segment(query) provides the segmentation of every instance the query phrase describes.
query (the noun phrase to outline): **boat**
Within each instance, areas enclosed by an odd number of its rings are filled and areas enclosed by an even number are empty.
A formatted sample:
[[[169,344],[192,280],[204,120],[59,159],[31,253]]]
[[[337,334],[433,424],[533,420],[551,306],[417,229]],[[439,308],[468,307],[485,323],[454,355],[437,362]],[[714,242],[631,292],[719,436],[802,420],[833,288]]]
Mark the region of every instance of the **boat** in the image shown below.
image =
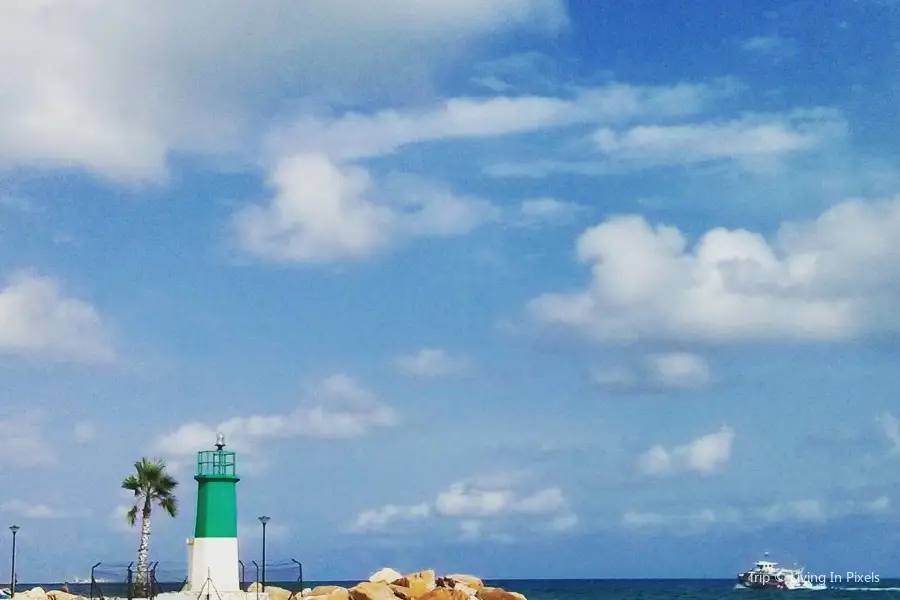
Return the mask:
[[[824,585],[816,584],[803,574],[804,568],[789,569],[781,567],[775,562],[768,559],[768,552],[765,559],[755,562],[753,568],[745,572],[738,574],[737,578],[739,586],[752,589],[813,590],[823,589]]]

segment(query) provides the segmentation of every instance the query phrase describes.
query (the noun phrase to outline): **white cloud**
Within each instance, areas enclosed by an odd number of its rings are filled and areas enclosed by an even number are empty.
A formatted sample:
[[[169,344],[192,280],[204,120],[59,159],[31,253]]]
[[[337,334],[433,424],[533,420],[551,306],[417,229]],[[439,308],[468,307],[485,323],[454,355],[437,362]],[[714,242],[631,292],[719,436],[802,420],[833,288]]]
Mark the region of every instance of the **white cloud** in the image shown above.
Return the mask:
[[[83,421],[75,424],[73,431],[73,438],[78,443],[87,443],[96,439],[97,431],[93,422]]]
[[[810,499],[781,503],[777,503],[763,509],[762,514],[767,520],[779,522],[784,521],[822,521],[826,520],[826,513],[821,501]]]
[[[306,116],[272,134],[266,154],[273,197],[267,201],[240,209],[234,216],[234,228],[239,247],[253,256],[274,261],[315,263],[367,258],[406,238],[460,236],[486,223],[503,221],[521,226],[570,219],[579,209],[576,205],[549,198],[526,199],[516,211],[505,210],[483,199],[459,195],[435,183],[405,174],[394,173],[376,178],[356,160],[389,154],[409,144],[450,139],[492,137],[588,122],[618,122],[653,115],[654,119],[694,113],[712,98],[731,91],[728,82],[705,86],[678,85],[670,87],[642,88],[616,84],[581,92],[575,99],[543,97],[488,98],[484,99],[455,98],[429,110],[385,111],[371,115],[351,114],[332,119],[316,116]]]
[[[0,445],[0,469],[5,467],[18,468],[46,467],[55,464],[58,456],[49,442],[50,436],[44,427],[44,413],[32,411],[21,413],[11,412],[0,414],[0,431],[4,432],[3,441]]]
[[[63,509],[52,507],[42,503],[17,499],[13,499],[0,504],[0,513],[9,517],[29,519],[55,519],[76,518],[88,516],[90,513],[84,510],[72,509]]]
[[[518,223],[524,226],[534,226],[549,223],[566,223],[572,221],[575,217],[584,212],[585,207],[576,203],[546,197],[526,200],[521,203],[519,208],[520,212]]]
[[[43,358],[60,361],[95,363],[105,363],[115,360],[111,337],[95,308],[86,302],[64,296],[58,282],[52,278],[23,273],[19,273],[11,278],[6,287],[0,288],[0,353],[30,358]]]
[[[660,385],[667,387],[682,388],[694,388],[704,385],[709,382],[710,376],[708,365],[702,357],[690,353],[678,352],[676,353],[660,354],[649,357],[648,361],[653,380]]]
[[[714,527],[726,527],[730,529],[748,530],[757,529],[773,523],[824,523],[839,518],[857,516],[875,516],[886,513],[890,506],[890,500],[886,495],[871,500],[861,501],[827,502],[810,498],[805,499],[775,502],[771,504],[740,509],[734,507],[708,508],[688,513],[676,513],[630,510],[623,512],[619,523],[626,529],[667,529],[671,531],[683,533],[698,533]]]
[[[716,432],[699,437],[688,443],[669,450],[661,445],[655,445],[640,456],[637,464],[639,472],[644,475],[653,476],[662,476],[685,471],[691,471],[708,474],[717,470],[729,461],[731,457],[732,447],[735,436],[734,432],[729,426],[724,426]]]
[[[486,201],[455,195],[447,189],[413,177],[397,175],[375,183],[364,168],[337,164],[322,154],[300,155],[282,158],[273,169],[270,182],[276,193],[268,202],[243,208],[234,214],[234,224],[238,242],[243,250],[260,258],[284,262],[319,262],[363,259],[381,251],[397,240],[425,236],[452,236],[464,234],[498,217],[498,209]]]
[[[120,489],[118,502],[110,511],[108,517],[108,522],[110,529],[119,533],[128,534],[133,534],[134,528],[127,523],[126,517],[128,512],[134,504],[134,498],[133,493],[126,490]]]
[[[269,152],[278,156],[322,152],[334,159],[346,161],[386,155],[412,144],[446,140],[496,137],[590,123],[617,123],[649,118],[658,120],[695,114],[716,98],[733,93],[732,82],[724,81],[708,85],[680,85],[653,87],[632,86],[618,83],[580,91],[574,98],[539,96],[523,96],[472,98],[452,98],[428,109],[401,111],[389,110],[370,115],[350,114],[336,118],[304,117],[272,135]]]
[[[881,427],[884,434],[891,445],[890,453],[894,454],[900,454],[900,420],[896,416],[889,412],[885,412],[877,418],[877,422]]]
[[[666,125],[639,125],[620,133],[605,127],[595,133],[593,139],[599,151],[615,162],[643,167],[662,165],[683,165],[725,160],[733,160],[744,166],[755,168],[770,165],[772,160],[789,154],[811,150],[833,139],[842,137],[846,132],[846,124],[839,114],[825,110],[795,111],[787,116],[748,116],[733,121]]]
[[[623,388],[627,389],[639,386],[641,380],[634,370],[623,366],[604,366],[592,368],[590,374],[594,383],[603,387],[618,388]]]
[[[522,488],[526,479],[522,474],[510,473],[501,473],[490,476],[483,476],[455,482],[439,493],[432,502],[426,502],[410,505],[387,505],[380,508],[365,510],[358,515],[350,530],[360,532],[384,531],[399,523],[419,522],[434,517],[453,519],[465,539],[480,538],[490,524],[518,516],[525,517],[541,526],[546,531],[566,531],[576,526],[578,519],[561,489],[557,487],[547,487],[532,489]],[[497,540],[503,535],[495,531],[487,537]]]
[[[252,454],[260,441],[301,437],[324,439],[349,439],[358,437],[380,428],[394,427],[400,420],[392,408],[377,401],[372,393],[360,387],[353,379],[343,374],[335,374],[308,389],[300,406],[287,414],[257,415],[246,417],[235,417],[215,425],[196,422],[185,424],[157,439],[153,448],[164,456],[175,458],[189,456],[202,449],[212,447],[218,433],[224,434],[227,446]]]
[[[413,354],[394,357],[395,368],[402,373],[411,377],[428,378],[438,378],[466,374],[470,368],[470,362],[467,358],[450,356],[446,351],[435,348],[424,348]]]
[[[366,510],[358,515],[351,529],[357,532],[379,531],[398,523],[421,520],[429,517],[432,512],[429,503],[422,503],[413,505],[402,505],[388,504],[379,508]]]
[[[733,342],[782,339],[843,340],[874,332],[900,330],[900,320],[895,309],[900,297],[900,272],[894,267],[900,259],[900,198],[875,202],[851,201],[832,207],[814,221],[782,224],[772,243],[761,235],[747,231],[718,228],[707,231],[691,250],[680,230],[662,225],[653,226],[639,216],[617,216],[584,232],[577,241],[577,258],[592,267],[592,282],[583,292],[544,294],[528,303],[528,313],[540,323],[566,330],[602,342],[629,342],[645,339],[677,341]]]
[[[783,58],[792,55],[796,50],[795,43],[790,40],[774,35],[769,36],[753,36],[742,41],[740,45],[741,49],[749,53],[764,55],[775,58]]]
[[[343,100],[395,94],[398,98],[423,88],[433,67],[460,57],[460,51],[472,41],[510,28],[529,27],[541,31],[555,31],[567,22],[564,3],[559,0],[522,0],[448,1],[390,0],[369,6],[350,0],[269,0],[254,7],[232,0],[209,5],[189,5],[171,0],[133,2],[112,7],[86,0],[37,2],[13,0],[5,5],[5,17],[0,23],[0,74],[5,85],[0,90],[0,165],[79,166],[119,180],[145,180],[164,176],[166,156],[172,150],[214,152],[237,151],[246,145],[247,132],[263,107],[272,107],[271,88],[276,85],[291,97],[308,90]]]
[[[591,370],[591,378],[598,386],[616,389],[642,389],[646,388],[667,389],[692,389],[704,386],[710,381],[710,372],[707,362],[701,357],[695,354],[684,352],[671,352],[673,353],[656,354],[645,357],[641,364],[635,367],[620,366],[607,366],[597,367]]]

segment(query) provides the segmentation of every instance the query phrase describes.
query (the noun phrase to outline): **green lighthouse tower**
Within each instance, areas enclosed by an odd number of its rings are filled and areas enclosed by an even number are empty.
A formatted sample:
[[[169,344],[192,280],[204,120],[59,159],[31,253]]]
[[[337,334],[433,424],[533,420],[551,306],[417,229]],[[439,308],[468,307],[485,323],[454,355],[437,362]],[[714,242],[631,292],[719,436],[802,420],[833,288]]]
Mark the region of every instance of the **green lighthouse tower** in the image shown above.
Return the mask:
[[[209,580],[219,592],[240,591],[237,519],[237,483],[240,479],[236,473],[236,452],[225,450],[224,435],[218,434],[215,450],[198,451],[195,479],[198,483],[196,516],[194,537],[188,540],[188,591],[200,592]]]

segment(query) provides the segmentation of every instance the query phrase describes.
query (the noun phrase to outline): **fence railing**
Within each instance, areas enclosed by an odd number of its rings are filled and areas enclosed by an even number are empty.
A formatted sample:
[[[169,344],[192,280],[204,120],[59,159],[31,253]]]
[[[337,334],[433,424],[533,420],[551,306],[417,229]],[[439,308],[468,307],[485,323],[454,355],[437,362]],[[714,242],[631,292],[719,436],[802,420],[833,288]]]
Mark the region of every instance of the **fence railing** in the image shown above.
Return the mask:
[[[149,564],[144,578],[139,572],[135,562],[117,563],[98,561],[90,567],[90,581],[67,582],[66,587],[71,593],[95,600],[106,600],[112,598],[123,598],[128,600],[143,599],[152,600],[162,593],[184,590],[188,581],[185,563],[155,561]],[[299,560],[291,559],[267,561],[264,569],[260,562],[240,560],[238,566],[241,590],[250,590],[255,583],[254,591],[260,587],[264,570],[266,586],[276,586],[291,592],[291,599],[300,597],[304,584],[303,566]]]

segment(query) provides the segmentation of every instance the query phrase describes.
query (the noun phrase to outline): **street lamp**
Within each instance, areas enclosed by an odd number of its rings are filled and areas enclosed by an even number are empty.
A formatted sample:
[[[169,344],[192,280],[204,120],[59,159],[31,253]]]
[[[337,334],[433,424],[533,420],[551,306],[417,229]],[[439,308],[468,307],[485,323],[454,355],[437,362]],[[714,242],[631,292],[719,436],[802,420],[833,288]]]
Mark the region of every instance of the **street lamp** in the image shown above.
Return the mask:
[[[262,525],[262,588],[265,592],[266,580],[266,526],[270,519],[268,516],[260,516],[259,519]]]
[[[16,586],[15,568],[16,552],[16,535],[20,527],[16,525],[9,526],[9,528],[12,533],[12,550],[10,578],[10,594],[11,598],[15,596]]]

